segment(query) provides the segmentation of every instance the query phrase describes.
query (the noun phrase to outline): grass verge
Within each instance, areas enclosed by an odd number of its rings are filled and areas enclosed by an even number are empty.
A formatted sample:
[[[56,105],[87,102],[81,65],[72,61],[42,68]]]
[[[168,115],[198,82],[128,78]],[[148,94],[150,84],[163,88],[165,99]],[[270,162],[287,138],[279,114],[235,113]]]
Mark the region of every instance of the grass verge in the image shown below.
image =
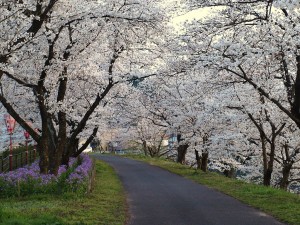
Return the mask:
[[[249,205],[259,209],[269,214],[282,221],[292,225],[300,225],[300,197],[297,195],[273,188],[260,185],[246,183],[246,182],[234,179],[227,178],[216,173],[209,172],[205,173],[177,163],[167,160],[135,155],[133,156],[125,156],[127,157],[146,162],[152,165],[158,166],[169,171],[192,180],[198,183],[217,190],[235,198]]]
[[[96,162],[96,177],[95,186],[93,192],[85,196],[81,196],[71,193],[60,195],[35,195],[27,197],[19,198],[0,199],[0,224],[7,225],[91,225],[121,225],[125,223],[126,217],[126,208],[125,193],[119,180],[113,169],[107,164],[98,160]]]

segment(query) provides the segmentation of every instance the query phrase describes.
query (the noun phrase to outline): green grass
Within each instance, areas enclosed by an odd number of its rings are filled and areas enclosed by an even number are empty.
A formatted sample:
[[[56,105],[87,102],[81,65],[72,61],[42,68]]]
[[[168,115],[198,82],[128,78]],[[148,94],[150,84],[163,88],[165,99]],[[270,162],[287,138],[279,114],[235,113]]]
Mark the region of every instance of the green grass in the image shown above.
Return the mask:
[[[269,214],[282,221],[292,225],[300,225],[300,198],[298,195],[290,193],[277,189],[254,184],[250,184],[239,180],[227,178],[216,173],[209,172],[205,173],[171,161],[155,158],[150,158],[142,156],[126,156],[128,157],[140,160],[159,167],[192,180],[196,182],[217,190],[235,198],[245,203],[261,210]]]
[[[0,199],[0,224],[7,225],[65,225],[69,224],[84,225],[121,225],[125,224],[126,218],[126,203],[124,191],[118,178],[113,169],[105,163],[97,160],[96,163],[96,180],[93,192],[85,196],[78,196],[72,193],[66,194],[60,196],[56,195],[38,195],[20,198]]]

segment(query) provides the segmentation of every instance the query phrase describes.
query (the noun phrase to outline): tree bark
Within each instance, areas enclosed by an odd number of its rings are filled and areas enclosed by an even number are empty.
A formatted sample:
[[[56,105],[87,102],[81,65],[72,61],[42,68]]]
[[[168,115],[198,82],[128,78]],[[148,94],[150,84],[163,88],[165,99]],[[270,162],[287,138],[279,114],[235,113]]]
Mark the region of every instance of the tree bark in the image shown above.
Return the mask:
[[[65,165],[68,169],[69,161],[70,157],[75,155],[78,151],[79,143],[79,138],[75,139],[74,145],[66,145],[62,156],[61,165]],[[67,137],[67,143],[69,143],[69,139]]]
[[[264,171],[263,184],[265,186],[270,186],[271,181],[271,177],[273,170],[269,168],[268,168]]]
[[[199,153],[196,149],[195,152],[197,166],[197,169],[201,169],[201,156],[200,158]]]
[[[59,166],[61,165],[62,157],[63,154],[67,143],[67,123],[66,114],[65,112],[60,110],[58,113],[58,136],[56,141],[57,145],[54,153],[50,154],[54,157],[51,158],[52,160],[50,171],[51,174],[58,175]],[[68,78],[67,77],[67,67],[65,66],[63,71],[59,79],[59,84],[57,98],[57,103],[63,103],[64,101],[67,89]],[[48,126],[50,132],[52,127],[51,125],[53,125],[50,120],[49,125]],[[53,128],[53,132],[55,135],[55,130]],[[50,135],[50,137],[53,137],[54,135]]]
[[[201,163],[201,169],[203,172],[207,172],[208,168],[208,154],[209,156],[208,152],[202,152]]]
[[[39,151],[40,160],[39,161],[40,173],[43,174],[48,174],[49,164],[49,153],[47,136],[45,135],[44,134],[39,142],[38,141],[37,148]]]
[[[271,179],[273,171],[275,156],[275,147],[276,149],[275,142],[276,138],[279,133],[283,128],[285,126],[282,126],[276,133],[276,128],[274,124],[269,121],[272,128],[272,136],[270,145],[270,149],[269,160],[267,164],[267,168],[264,170],[264,174],[263,183],[265,186],[270,186],[271,182]]]
[[[287,190],[289,182],[290,172],[293,164],[291,163],[287,163],[289,164],[285,164],[283,167],[282,172],[282,178],[280,184],[280,188],[284,190]]]
[[[142,141],[143,149],[145,156],[148,156],[147,143],[145,140]]]
[[[272,173],[273,171],[269,169],[268,164],[268,158],[266,144],[266,140],[265,135],[261,132],[260,131],[260,136],[262,147],[263,166],[263,172],[264,170],[263,177],[263,185],[268,186],[270,186],[271,178]]]
[[[189,146],[190,145],[187,144],[183,145],[179,145],[177,151],[178,151],[177,162],[183,164],[185,163],[185,158],[187,151],[187,150]]]
[[[292,106],[291,109],[292,114],[300,121],[300,56],[298,56],[296,57],[297,65],[297,74],[294,86],[294,101]],[[297,123],[297,124],[300,129],[300,122]]]
[[[53,163],[54,166],[50,169],[50,173],[56,175],[54,176],[58,175],[59,166],[61,165],[62,157],[67,143],[66,126],[66,114],[62,112],[59,112],[59,124],[58,141],[57,146],[53,159],[54,160]]]

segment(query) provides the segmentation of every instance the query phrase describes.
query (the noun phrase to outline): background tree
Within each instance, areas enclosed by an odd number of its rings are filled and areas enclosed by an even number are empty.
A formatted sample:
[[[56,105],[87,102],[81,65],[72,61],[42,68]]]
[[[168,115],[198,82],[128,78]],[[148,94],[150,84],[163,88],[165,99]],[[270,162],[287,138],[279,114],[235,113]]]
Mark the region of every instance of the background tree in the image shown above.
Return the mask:
[[[274,164],[279,163],[280,160],[275,160],[276,156],[282,155],[280,158],[285,158],[281,152],[285,142],[283,138],[288,132],[292,140],[294,132],[290,130],[292,123],[299,127],[298,112],[299,106],[297,94],[298,76],[298,42],[295,38],[298,32],[297,26],[298,20],[297,2],[261,1],[250,1],[244,2],[236,1],[192,1],[190,6],[194,9],[198,7],[202,8],[211,7],[215,8],[213,16],[209,19],[195,22],[188,26],[187,35],[182,39],[193,53],[193,61],[197,61],[194,67],[199,69],[209,68],[222,77],[233,83],[238,83],[249,91],[252,86],[252,93],[242,100],[242,106],[248,108],[246,113],[261,134],[261,143],[262,147],[270,143],[271,152],[262,156],[267,173],[271,172]],[[287,151],[287,155],[295,155],[298,144],[297,140]],[[268,181],[264,181],[267,185],[271,178],[266,175]],[[282,181],[286,179],[286,175],[282,176]],[[263,112],[260,117],[259,112]],[[285,126],[290,127],[285,130]]]

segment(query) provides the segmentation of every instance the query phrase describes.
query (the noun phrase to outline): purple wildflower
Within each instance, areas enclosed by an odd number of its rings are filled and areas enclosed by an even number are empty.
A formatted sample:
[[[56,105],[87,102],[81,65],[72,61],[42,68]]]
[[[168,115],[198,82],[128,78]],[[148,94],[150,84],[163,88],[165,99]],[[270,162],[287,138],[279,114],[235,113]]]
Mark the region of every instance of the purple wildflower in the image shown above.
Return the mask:
[[[86,154],[82,154],[81,157],[82,162],[81,163],[69,176],[66,181],[68,183],[71,185],[74,185],[79,184],[85,182],[88,177],[89,172],[92,168],[92,162],[91,158],[87,155]]]
[[[66,172],[66,166],[63,165],[59,167],[58,173],[57,177],[52,174],[40,174],[39,171],[39,161],[36,161],[31,164],[19,169],[5,173],[0,173],[0,179],[10,186],[17,186],[18,183],[23,182],[29,182],[29,180],[37,181],[41,186],[46,185],[53,182],[57,182],[60,175]],[[70,168],[73,165],[76,160],[76,158],[70,158],[69,165]]]

